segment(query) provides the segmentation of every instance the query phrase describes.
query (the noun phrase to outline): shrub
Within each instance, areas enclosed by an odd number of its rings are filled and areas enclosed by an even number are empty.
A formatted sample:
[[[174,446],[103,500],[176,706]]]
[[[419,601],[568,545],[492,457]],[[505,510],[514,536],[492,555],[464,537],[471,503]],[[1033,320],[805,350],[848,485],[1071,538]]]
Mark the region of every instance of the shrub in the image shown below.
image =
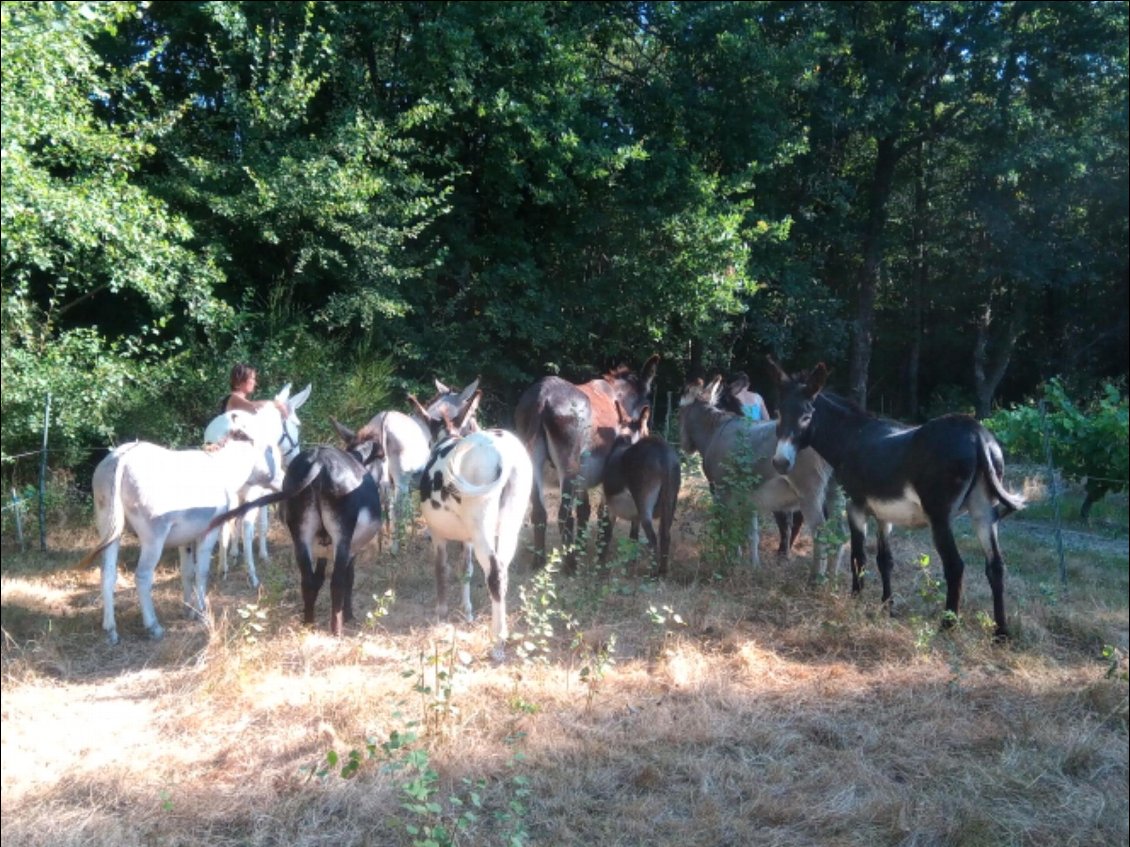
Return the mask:
[[[1071,398],[1060,380],[1054,378],[1044,385],[1042,393],[1046,414],[1041,414],[1038,398],[1008,410],[999,411],[984,421],[1009,453],[1037,462],[1045,461],[1045,426],[1053,462],[1065,476],[1084,484],[1086,495],[1080,514],[1085,521],[1089,516],[1091,507],[1107,493],[1126,490],[1130,473],[1130,457],[1127,392],[1124,385],[1106,383],[1094,398],[1079,403]]]

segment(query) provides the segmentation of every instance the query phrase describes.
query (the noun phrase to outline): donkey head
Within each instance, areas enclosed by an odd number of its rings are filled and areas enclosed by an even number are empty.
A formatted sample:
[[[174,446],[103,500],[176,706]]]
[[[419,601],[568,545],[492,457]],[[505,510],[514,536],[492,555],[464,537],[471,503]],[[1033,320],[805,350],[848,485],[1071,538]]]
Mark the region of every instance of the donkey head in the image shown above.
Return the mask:
[[[426,424],[434,440],[443,428],[442,422],[445,414],[452,421],[460,419],[460,435],[479,430],[476,415],[481,393],[478,388],[480,379],[476,378],[473,382],[461,390],[449,387],[436,378],[435,383],[437,394],[426,406],[420,403],[414,395],[409,395],[409,399],[418,418]]]
[[[345,445],[345,450],[365,466],[370,468],[370,474],[379,480],[384,478],[386,469],[385,464],[386,457],[383,445],[377,433],[367,424],[355,432],[331,416],[330,420],[335,430]]]
[[[650,435],[648,424],[650,415],[650,406],[645,405],[636,417],[629,415],[619,401],[615,401],[615,405],[618,417],[617,443],[623,442],[633,444]]]
[[[619,402],[629,414],[637,414],[650,395],[656,374],[660,354],[653,354],[644,364],[638,374],[623,365],[603,375],[604,382],[613,399]]]
[[[778,388],[780,408],[776,431],[778,444],[773,463],[778,472],[784,473],[791,469],[796,453],[811,443],[816,398],[825,385],[830,371],[822,361],[811,370],[790,375],[771,357],[766,357]]]
[[[418,417],[424,421],[429,431],[433,443],[443,438],[461,436],[478,430],[476,416],[482,393],[477,387],[479,380],[477,379],[459,394],[453,391],[441,392],[441,396],[433,401],[426,407],[413,395],[408,396],[409,401]],[[437,380],[437,388],[441,385]]]

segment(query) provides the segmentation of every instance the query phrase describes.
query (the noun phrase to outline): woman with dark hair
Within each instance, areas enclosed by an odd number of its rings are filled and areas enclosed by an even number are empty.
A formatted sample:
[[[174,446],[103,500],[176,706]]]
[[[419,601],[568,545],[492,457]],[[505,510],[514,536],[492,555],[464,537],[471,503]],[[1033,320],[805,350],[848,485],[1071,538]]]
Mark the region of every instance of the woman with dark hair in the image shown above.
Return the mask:
[[[764,401],[760,394],[749,390],[750,381],[747,374],[739,371],[733,375],[728,387],[731,395],[736,398],[741,407],[742,414],[747,418],[757,421],[769,419],[768,411]]]
[[[238,409],[248,411],[253,413],[267,405],[274,404],[285,418],[289,413],[287,403],[271,399],[257,400],[250,399],[250,395],[254,392],[257,386],[257,370],[252,366],[245,363],[238,363],[232,367],[230,378],[231,391],[221,402],[220,413]]]

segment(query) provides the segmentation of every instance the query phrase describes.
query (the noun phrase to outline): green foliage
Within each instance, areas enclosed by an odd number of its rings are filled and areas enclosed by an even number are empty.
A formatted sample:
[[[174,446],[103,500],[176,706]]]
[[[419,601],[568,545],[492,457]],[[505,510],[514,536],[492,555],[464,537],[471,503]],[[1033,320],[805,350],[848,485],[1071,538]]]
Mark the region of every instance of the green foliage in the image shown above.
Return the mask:
[[[1071,399],[1061,380],[1053,378],[1043,386],[1042,397],[1047,412],[1042,414],[1037,399],[1007,410],[1000,410],[984,423],[998,438],[1006,451],[1034,462],[1045,462],[1045,443],[1050,444],[1051,458],[1056,467],[1069,478],[1086,483],[1089,502],[1109,492],[1126,490],[1130,476],[1130,419],[1126,387],[1107,382],[1095,396],[1083,401]]]
[[[754,492],[762,478],[753,470],[756,460],[751,447],[741,439],[736,439],[732,453],[722,468],[721,478],[715,484],[715,490],[708,515],[706,533],[703,543],[704,558],[714,569],[714,575],[724,575],[750,561],[749,532],[753,521],[762,519],[754,505]]]

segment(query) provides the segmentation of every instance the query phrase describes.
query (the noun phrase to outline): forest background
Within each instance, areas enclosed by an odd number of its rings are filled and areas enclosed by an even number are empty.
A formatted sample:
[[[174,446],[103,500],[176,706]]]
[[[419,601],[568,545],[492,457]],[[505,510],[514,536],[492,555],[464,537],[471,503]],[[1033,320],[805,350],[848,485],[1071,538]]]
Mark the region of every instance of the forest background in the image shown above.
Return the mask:
[[[5,491],[35,477],[49,395],[51,467],[86,478],[106,445],[137,437],[178,445],[196,444],[239,359],[258,365],[262,389],[315,384],[304,414],[309,439],[330,438],[330,413],[356,426],[382,408],[404,408],[406,391],[428,392],[433,376],[458,386],[482,375],[485,419],[507,425],[520,390],[547,372],[577,380],[661,352],[660,395],[700,370],[745,370],[773,403],[762,361],[767,351],[792,368],[828,361],[837,387],[874,410],[913,421],[947,411],[989,412],[1037,396],[1050,379],[1082,402],[1113,387],[1125,406],[1130,278],[1127,2],[867,3],[3,2],[2,443]]]

